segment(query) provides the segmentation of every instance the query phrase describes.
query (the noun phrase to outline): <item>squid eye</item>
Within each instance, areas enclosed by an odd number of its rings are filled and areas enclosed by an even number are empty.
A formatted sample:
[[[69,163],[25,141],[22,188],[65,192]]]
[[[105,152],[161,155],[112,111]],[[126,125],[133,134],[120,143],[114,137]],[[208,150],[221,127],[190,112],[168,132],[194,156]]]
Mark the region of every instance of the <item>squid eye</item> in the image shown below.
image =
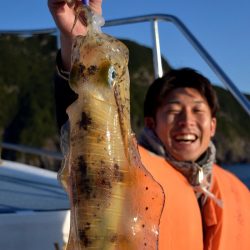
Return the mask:
[[[116,78],[116,72],[113,66],[110,66],[108,72],[108,82],[110,86],[113,86],[115,78]]]

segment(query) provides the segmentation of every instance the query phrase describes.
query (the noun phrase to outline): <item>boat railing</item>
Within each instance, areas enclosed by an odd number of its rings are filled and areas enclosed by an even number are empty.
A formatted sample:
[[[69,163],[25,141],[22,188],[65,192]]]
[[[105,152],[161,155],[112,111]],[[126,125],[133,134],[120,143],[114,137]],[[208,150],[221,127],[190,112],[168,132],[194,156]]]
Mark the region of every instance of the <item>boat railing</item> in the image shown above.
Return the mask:
[[[187,39],[205,61],[212,70],[225,86],[231,93],[238,102],[247,113],[250,117],[250,103],[248,99],[243,95],[232,81],[227,75],[215,61],[212,57],[205,49],[201,44],[180,19],[175,16],[166,14],[153,14],[149,15],[146,15],[127,18],[116,19],[105,22],[105,26],[114,26],[119,25],[136,23],[143,22],[151,22],[152,24],[153,51],[153,58],[155,74],[155,77],[161,77],[163,72],[162,69],[161,57],[160,46],[160,41],[159,37],[160,37],[158,26],[158,21],[163,21],[173,23],[181,32]]]
[[[50,150],[36,148],[23,145],[10,143],[2,142],[1,144],[2,148],[26,154],[36,155],[40,157],[46,157],[51,158],[55,160],[62,160],[63,158],[62,154],[58,152],[54,152]]]
[[[162,64],[161,52],[160,39],[160,33],[158,27],[159,20],[160,21],[173,23],[177,28],[185,37],[199,54],[205,61],[218,78],[221,80],[224,85],[230,92],[236,100],[246,112],[250,117],[250,103],[244,94],[242,94],[233,82],[205,49],[201,44],[180,19],[175,16],[167,14],[149,14],[151,15],[146,15],[124,18],[109,20],[106,21],[104,27],[123,25],[147,22],[151,23],[152,31],[152,39],[153,61],[155,78],[161,77],[163,73]],[[2,143],[2,147],[8,149],[23,152],[41,155],[45,155],[52,158],[57,159],[61,159],[57,153],[51,153],[50,151],[35,149],[29,147],[7,143]],[[59,38],[59,31],[55,28],[50,29],[24,30],[0,31],[0,34],[32,35],[37,34],[50,34],[57,35],[57,39],[58,47],[60,47]]]

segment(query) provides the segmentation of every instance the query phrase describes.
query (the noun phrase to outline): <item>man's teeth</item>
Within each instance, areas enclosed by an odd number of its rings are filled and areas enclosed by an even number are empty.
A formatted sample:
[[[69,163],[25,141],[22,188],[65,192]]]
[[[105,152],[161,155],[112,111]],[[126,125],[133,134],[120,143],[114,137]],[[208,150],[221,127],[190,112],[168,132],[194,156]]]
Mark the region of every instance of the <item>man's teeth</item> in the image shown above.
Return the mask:
[[[175,137],[176,140],[181,141],[192,141],[192,142],[196,140],[197,136],[196,138],[196,135],[192,134],[187,134],[183,135],[179,135]]]

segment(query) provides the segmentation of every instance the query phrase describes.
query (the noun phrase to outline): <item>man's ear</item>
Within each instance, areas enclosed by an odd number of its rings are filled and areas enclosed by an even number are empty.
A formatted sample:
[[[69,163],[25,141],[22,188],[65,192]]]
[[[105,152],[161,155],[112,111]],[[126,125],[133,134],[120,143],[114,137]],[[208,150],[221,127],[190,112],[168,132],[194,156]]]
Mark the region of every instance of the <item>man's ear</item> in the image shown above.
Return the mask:
[[[153,129],[155,128],[155,122],[153,118],[154,117],[144,117],[144,124],[146,128]]]
[[[211,136],[212,138],[215,134],[217,125],[217,119],[214,117],[212,117],[211,122]]]

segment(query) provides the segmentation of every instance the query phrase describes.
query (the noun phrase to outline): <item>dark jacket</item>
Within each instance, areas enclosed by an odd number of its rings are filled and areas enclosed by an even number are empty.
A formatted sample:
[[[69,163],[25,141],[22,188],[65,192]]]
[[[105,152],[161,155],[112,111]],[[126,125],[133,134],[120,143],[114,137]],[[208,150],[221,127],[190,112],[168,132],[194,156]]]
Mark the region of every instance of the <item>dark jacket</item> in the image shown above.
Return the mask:
[[[141,153],[142,162],[158,183],[162,185],[165,195],[165,204],[160,222],[159,247],[160,250],[189,250],[233,250],[238,249],[245,250],[250,249],[250,199],[249,190],[234,176],[230,173],[215,165],[213,171],[212,193],[224,203],[223,208],[219,207],[209,198],[201,210],[200,208],[193,189],[183,175],[176,170],[162,158],[139,146],[140,155]],[[57,122],[59,130],[68,119],[66,112],[66,108],[78,97],[70,88],[66,79],[56,74],[55,77],[55,98]],[[61,68],[60,52],[57,58],[57,66]]]

